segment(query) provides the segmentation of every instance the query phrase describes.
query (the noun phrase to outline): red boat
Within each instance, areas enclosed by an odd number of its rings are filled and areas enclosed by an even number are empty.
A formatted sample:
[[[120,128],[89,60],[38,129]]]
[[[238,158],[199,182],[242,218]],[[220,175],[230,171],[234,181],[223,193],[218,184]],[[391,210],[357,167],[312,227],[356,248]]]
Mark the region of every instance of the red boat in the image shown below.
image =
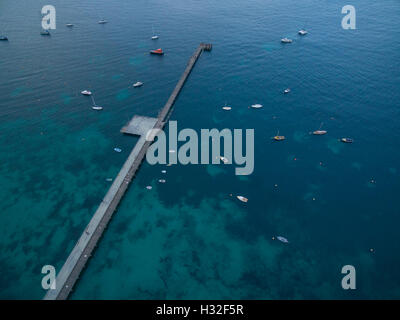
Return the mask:
[[[151,54],[155,54],[162,55],[165,53],[163,51],[160,47],[159,49],[153,50],[150,51]]]

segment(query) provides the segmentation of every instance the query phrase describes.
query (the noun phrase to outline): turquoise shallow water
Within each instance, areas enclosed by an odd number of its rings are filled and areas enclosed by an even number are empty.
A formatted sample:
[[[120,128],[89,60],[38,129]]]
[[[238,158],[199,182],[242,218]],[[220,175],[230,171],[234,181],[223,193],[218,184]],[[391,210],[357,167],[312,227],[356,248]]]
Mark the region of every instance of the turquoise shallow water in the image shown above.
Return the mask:
[[[188,0],[152,1],[51,1],[57,10],[57,28],[50,37],[40,37],[40,10],[46,1],[5,1],[0,2],[0,30],[8,35],[10,41],[0,45],[0,299],[42,298],[40,269],[44,264],[52,264],[59,270],[111,183],[105,180],[116,175],[136,140],[119,134],[120,128],[135,114],[154,116],[166,101],[193,51],[201,41],[214,43],[213,51],[201,57],[176,103],[172,119],[178,121],[179,128],[255,128],[255,172],[248,177],[236,177],[231,166],[152,166],[144,164],[121,204],[72,295],[71,299],[178,299],[233,298],[302,299],[400,298],[399,181],[400,34],[398,1],[387,0],[384,4],[369,0],[351,2],[357,8],[357,30],[346,31],[341,28],[341,1],[194,1]],[[357,291],[341,290],[341,266],[353,264],[357,271]],[[80,95],[82,89],[90,89],[104,110],[97,114],[90,109],[90,100]],[[322,121],[328,134],[322,137],[309,136],[309,132],[318,128]],[[166,52],[163,58],[149,56],[147,51],[161,46]],[[246,195],[250,200],[246,205],[233,200],[230,193]],[[270,139],[278,131],[288,138],[284,143],[272,143]],[[352,145],[341,144],[336,140],[344,135],[355,139]],[[292,45],[280,45],[279,39],[286,36],[294,38]],[[149,40],[153,27],[161,35],[157,42]],[[272,240],[277,234],[290,240],[288,245]],[[295,33],[304,26],[310,34],[301,38]],[[252,103],[261,103],[265,108],[258,110],[247,109]],[[139,80],[146,84],[135,91],[130,85]],[[220,107],[226,102],[232,107],[232,112],[223,112]],[[286,87],[293,89],[289,96],[281,93]],[[102,17],[110,22],[105,25],[96,24]],[[64,27],[65,23],[75,23],[73,30]],[[115,154],[113,147],[119,147],[124,151]],[[158,184],[160,178],[167,179],[167,184]]]

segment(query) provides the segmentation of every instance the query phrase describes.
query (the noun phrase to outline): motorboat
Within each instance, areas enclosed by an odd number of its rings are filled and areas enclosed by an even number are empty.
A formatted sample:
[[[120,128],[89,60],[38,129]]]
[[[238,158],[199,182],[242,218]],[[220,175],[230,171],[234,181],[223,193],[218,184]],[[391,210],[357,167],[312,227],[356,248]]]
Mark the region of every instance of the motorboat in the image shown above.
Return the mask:
[[[300,35],[306,35],[308,32],[306,30],[302,29],[303,30],[299,30],[298,33]]]
[[[70,23],[67,23],[66,26],[69,27],[73,27],[74,25]]]
[[[98,20],[98,24],[105,24],[109,22],[103,19],[99,21]]]
[[[92,92],[87,90],[83,90],[81,93],[82,95],[91,96],[92,94]]]
[[[238,197],[237,195],[237,199],[238,199],[243,202],[247,203],[248,201],[249,200],[245,197],[239,195]]]
[[[282,41],[280,42],[285,43],[292,43],[293,40],[286,38],[284,38],[280,40]]]
[[[220,160],[225,164],[229,162],[229,161],[226,157],[220,156]]]
[[[277,236],[277,239],[282,242],[285,243],[289,243],[289,242],[286,238],[281,236]]]
[[[139,87],[143,86],[143,83],[139,81],[135,83],[134,82],[133,87],[136,87],[134,88]]]
[[[258,109],[263,107],[263,105],[259,104],[254,104],[250,106],[252,107],[250,108]]]
[[[291,90],[292,89],[288,88],[284,90],[284,94],[287,94],[291,92]]]
[[[353,139],[349,138],[343,138],[340,140],[344,143],[353,143]]]
[[[150,54],[163,55],[164,53],[162,49],[160,47],[159,49],[153,50],[150,51]]]
[[[47,30],[42,30],[40,33],[40,35],[46,36],[50,36],[50,32]]]
[[[8,41],[8,38],[5,36],[0,36],[0,41]]]

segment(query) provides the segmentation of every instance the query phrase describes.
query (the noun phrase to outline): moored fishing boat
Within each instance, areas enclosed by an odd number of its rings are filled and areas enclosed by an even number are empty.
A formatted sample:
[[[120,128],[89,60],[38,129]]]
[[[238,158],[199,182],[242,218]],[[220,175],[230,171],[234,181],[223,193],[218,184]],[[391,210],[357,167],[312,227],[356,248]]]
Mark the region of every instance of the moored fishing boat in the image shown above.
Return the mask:
[[[247,203],[248,201],[249,200],[245,197],[238,195],[240,196],[237,196],[238,199],[243,202]]]
[[[160,47],[159,49],[153,50],[150,51],[150,54],[163,55],[164,53],[162,49]]]

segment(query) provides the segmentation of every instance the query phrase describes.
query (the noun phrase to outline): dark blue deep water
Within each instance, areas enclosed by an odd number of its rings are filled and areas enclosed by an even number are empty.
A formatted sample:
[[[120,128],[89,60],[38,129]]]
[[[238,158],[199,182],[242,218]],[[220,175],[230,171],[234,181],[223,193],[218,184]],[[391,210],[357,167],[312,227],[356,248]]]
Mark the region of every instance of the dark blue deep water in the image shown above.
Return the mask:
[[[41,287],[41,267],[49,263],[59,270],[109,187],[108,177],[114,178],[137,140],[121,135],[119,129],[135,114],[155,116],[166,101],[185,67],[188,59],[200,42],[214,43],[213,51],[202,55],[176,103],[172,119],[178,121],[179,128],[255,128],[255,170],[251,176],[235,176],[232,166],[214,165],[170,166],[143,164],[70,298],[77,299],[240,299],[312,299],[400,298],[400,124],[400,3],[396,0],[351,0],[357,11],[357,30],[343,30],[341,8],[348,3],[336,0],[201,0],[94,0],[44,1],[2,0],[0,4],[0,32],[9,36],[9,42],[0,42],[0,299],[41,299],[45,292]],[[57,8],[57,29],[48,37],[40,36],[40,9],[48,3]],[[357,290],[344,291],[341,287],[341,267],[353,264],[357,272]],[[82,89],[91,89],[103,112],[90,110],[90,100],[79,94]],[[148,55],[148,50],[162,47],[166,53],[162,58]],[[283,143],[273,143],[270,138],[278,132],[288,138]],[[322,124],[328,135],[316,137],[309,135]],[[246,205],[230,196],[240,194],[250,198]],[[341,136],[354,138],[354,144],[339,143]],[[303,27],[310,31],[306,37],[299,37],[296,32]],[[280,44],[281,37],[290,37],[295,41],[288,45]],[[279,234],[291,242],[285,244],[272,239]],[[257,110],[247,108],[253,103],[262,103],[264,108]],[[150,40],[153,27],[161,37],[156,41]],[[139,90],[130,85],[139,80],[146,84]],[[226,102],[233,108],[229,113],[220,109]],[[102,17],[110,22],[105,25],[96,24]],[[286,87],[293,89],[289,95],[281,94]],[[122,153],[113,152],[113,147],[121,147]],[[65,23],[75,23],[72,29],[65,27]],[[164,184],[157,183],[160,177],[168,181]]]

